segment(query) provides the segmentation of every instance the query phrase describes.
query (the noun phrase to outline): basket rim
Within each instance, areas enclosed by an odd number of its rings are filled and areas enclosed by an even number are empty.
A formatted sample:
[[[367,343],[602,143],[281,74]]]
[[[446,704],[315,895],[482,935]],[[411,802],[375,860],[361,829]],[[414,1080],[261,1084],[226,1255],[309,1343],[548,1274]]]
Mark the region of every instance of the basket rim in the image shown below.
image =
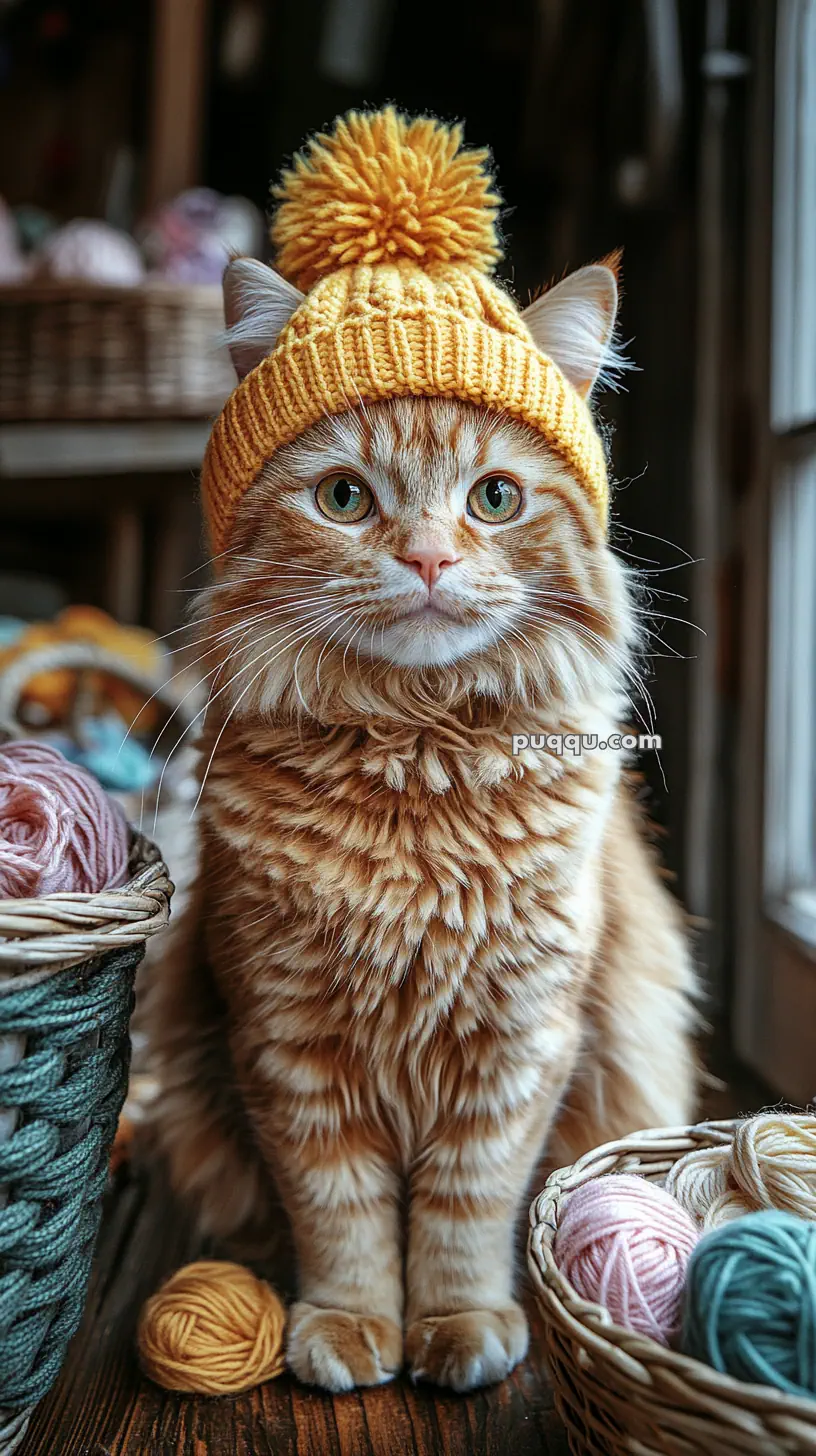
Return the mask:
[[[742,1382],[645,1336],[616,1324],[604,1307],[582,1298],[560,1271],[553,1254],[561,1209],[571,1192],[606,1173],[639,1173],[654,1180],[661,1178],[680,1157],[693,1149],[729,1144],[742,1117],[667,1128],[646,1128],[587,1152],[573,1164],[553,1171],[530,1207],[526,1261],[535,1290],[547,1304],[551,1319],[609,1361],[625,1369],[627,1375],[660,1398],[651,1370],[665,1371],[675,1389],[692,1389],[696,1398],[713,1399],[761,1417],[805,1421],[811,1429],[816,1423],[816,1399],[793,1396],[765,1385]],[[785,1114],[797,1121],[813,1120],[810,1114]]]
[[[147,706],[153,702],[169,711],[185,728],[195,723],[192,708],[187,707],[186,696],[173,689],[172,680],[136,667],[119,654],[87,639],[56,641],[23,651],[0,670],[0,754],[6,745],[4,740],[36,739],[36,731],[18,719],[17,714],[25,688],[36,675],[58,669],[74,671],[78,674],[86,672],[103,673],[120,681],[144,694]]]
[[[62,892],[36,898],[0,899],[0,993],[33,984],[54,973],[116,948],[137,945],[161,930],[168,924],[170,903],[174,887],[158,848],[145,836],[131,828],[130,878],[120,887],[90,893]]]

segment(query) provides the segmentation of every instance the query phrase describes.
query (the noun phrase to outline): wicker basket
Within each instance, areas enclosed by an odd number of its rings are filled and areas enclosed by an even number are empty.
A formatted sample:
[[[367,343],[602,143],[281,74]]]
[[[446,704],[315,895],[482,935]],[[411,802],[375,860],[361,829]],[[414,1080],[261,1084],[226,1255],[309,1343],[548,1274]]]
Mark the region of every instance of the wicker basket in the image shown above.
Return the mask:
[[[206,417],[218,411],[236,381],[226,350],[218,347],[217,338],[224,325],[220,288],[207,285],[178,286],[156,281],[133,288],[41,282],[0,288],[0,419],[7,421],[40,420],[101,420],[168,417]]]
[[[545,1344],[551,1371],[557,1409],[567,1428],[572,1453],[610,1456],[691,1456],[691,1452],[715,1456],[781,1456],[816,1451],[816,1402],[790,1397],[767,1387],[742,1383],[614,1324],[606,1310],[579,1297],[557,1268],[552,1252],[563,1203],[571,1192],[591,1180],[609,1173],[636,1173],[660,1182],[677,1159],[694,1148],[731,1142],[736,1122],[712,1122],[686,1128],[645,1131],[594,1150],[570,1167],[554,1172],[531,1208],[528,1263],[545,1328]]]
[[[167,924],[172,886],[156,848],[140,836],[133,836],[130,861],[131,878],[124,887],[95,894],[62,893],[31,900],[0,900],[0,1456],[9,1456],[23,1439],[31,1410],[54,1383],[83,1312],[113,1137],[126,1090],[129,1060],[128,1026],[134,977],[147,939]]]

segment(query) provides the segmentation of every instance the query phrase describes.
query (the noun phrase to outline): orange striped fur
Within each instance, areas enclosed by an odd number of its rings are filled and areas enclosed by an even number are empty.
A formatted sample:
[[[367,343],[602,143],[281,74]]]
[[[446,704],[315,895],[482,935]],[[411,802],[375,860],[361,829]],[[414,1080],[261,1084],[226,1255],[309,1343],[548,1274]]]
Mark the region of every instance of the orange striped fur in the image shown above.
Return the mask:
[[[335,1390],[387,1380],[405,1361],[413,1374],[462,1390],[502,1378],[526,1352],[528,1330],[515,1294],[514,1245],[518,1217],[545,1144],[561,1161],[638,1125],[689,1121],[693,1111],[692,972],[679,917],[640,834],[619,754],[510,753],[514,731],[607,732],[624,720],[636,629],[626,578],[585,495],[532,431],[468,404],[402,399],[325,421],[276,455],[243,503],[222,577],[198,602],[198,635],[212,685],[202,762],[202,867],[197,905],[176,932],[176,952],[152,990],[152,1036],[164,1083],[157,1129],[178,1190],[196,1205],[203,1227],[222,1235],[263,1223],[274,1183],[291,1219],[298,1258],[300,1299],[291,1312],[288,1362],[301,1379]],[[416,584],[402,558],[421,537],[461,558],[439,578],[449,619],[397,621]],[[316,481],[337,466],[353,471],[373,488],[380,514],[362,529],[320,520],[313,504]],[[525,491],[518,522],[482,527],[463,508],[468,485],[489,469],[507,471]]]

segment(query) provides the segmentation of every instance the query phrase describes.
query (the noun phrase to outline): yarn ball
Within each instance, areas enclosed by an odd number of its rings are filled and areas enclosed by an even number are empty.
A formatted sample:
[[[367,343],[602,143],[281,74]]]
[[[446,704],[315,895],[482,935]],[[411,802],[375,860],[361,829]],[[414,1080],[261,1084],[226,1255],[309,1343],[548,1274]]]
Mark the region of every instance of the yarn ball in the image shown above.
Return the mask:
[[[11,645],[18,641],[25,632],[27,624],[23,619],[8,615],[0,614],[0,649]]]
[[[793,1395],[812,1397],[816,1392],[816,1225],[779,1210],[754,1212],[705,1236],[689,1262],[681,1343],[684,1352],[740,1380],[765,1384]]]
[[[77,730],[79,742],[64,733],[48,733],[48,739],[67,759],[84,767],[109,791],[116,793],[132,793],[142,791],[150,787],[160,775],[162,765],[133,734],[129,734],[127,726],[118,714],[112,712],[104,715],[84,717],[80,722]]]
[[[54,747],[22,739],[0,748],[0,899],[37,896],[64,891],[93,892],[122,885],[128,874],[129,829],[123,810],[84,769],[68,762]]]
[[[707,1232],[760,1209],[781,1209],[807,1219],[816,1219],[816,1118],[769,1113],[746,1119],[737,1126],[732,1143],[694,1149],[682,1157],[669,1172],[664,1186]]]
[[[283,1342],[286,1314],[280,1299],[271,1286],[240,1265],[218,1261],[198,1261],[178,1270],[142,1308],[137,1337],[140,1361],[145,1374],[167,1390],[213,1395],[238,1394],[273,1378],[283,1372],[285,1361]]]
[[[13,215],[2,197],[0,197],[0,284],[16,283],[25,280],[29,269],[19,244],[17,230]]]
[[[699,1237],[692,1219],[662,1188],[634,1175],[610,1175],[586,1183],[571,1195],[559,1224],[554,1247],[555,1258],[563,1274],[580,1296],[605,1307],[617,1324],[668,1345],[679,1331],[686,1266]]]
[[[337,121],[332,132],[314,136],[271,193],[279,204],[269,235],[277,251],[276,265],[284,277],[306,291],[321,277],[345,266],[386,263],[404,259],[426,268],[436,263],[456,263],[490,273],[501,255],[497,226],[500,199],[495,189],[486,150],[462,149],[463,134],[461,126],[448,127],[430,117],[409,118],[390,107],[377,113],[352,112]]]
[[[220,285],[226,265],[234,254],[254,255],[262,245],[263,220],[259,211],[249,200],[238,197],[224,197],[211,189],[200,187],[186,190],[141,223],[138,235],[149,266],[160,277],[180,283],[206,283]]]
[[[677,1161],[667,1175],[664,1186],[666,1190],[696,1221],[704,1233],[757,1209],[756,1203],[750,1202],[734,1181],[731,1145],[724,1144],[693,1149]]]
[[[734,1181],[749,1205],[755,1208],[779,1209],[806,1219],[816,1219],[816,1117],[789,1117],[782,1114],[761,1114],[739,1124],[734,1135],[732,1151],[732,1167]]]
[[[18,204],[13,210],[18,237],[24,253],[30,253],[41,247],[47,237],[56,230],[58,225],[52,214],[41,208],[31,204]]]
[[[48,236],[37,254],[37,269],[40,276],[56,279],[72,279],[124,287],[136,286],[142,282],[145,270],[140,251],[133,238],[101,221],[84,219],[75,219]]]

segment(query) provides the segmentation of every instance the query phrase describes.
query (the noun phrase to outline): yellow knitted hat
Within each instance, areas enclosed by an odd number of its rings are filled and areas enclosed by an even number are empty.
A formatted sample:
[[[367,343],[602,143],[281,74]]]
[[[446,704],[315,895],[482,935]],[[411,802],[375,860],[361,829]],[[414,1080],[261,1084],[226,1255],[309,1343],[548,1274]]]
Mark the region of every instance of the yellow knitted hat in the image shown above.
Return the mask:
[[[225,550],[238,504],[271,454],[328,414],[397,396],[450,396],[500,410],[536,429],[576,473],[606,525],[608,490],[604,450],[586,402],[547,356],[538,350],[511,297],[489,276],[501,255],[496,227],[499,204],[484,151],[462,149],[462,131],[428,118],[408,119],[389,107],[377,113],[351,113],[337,122],[332,133],[314,137],[273,192],[280,203],[271,230],[279,273],[306,292],[269,355],[237,385],[214,424],[202,469],[202,496],[214,554]]]

